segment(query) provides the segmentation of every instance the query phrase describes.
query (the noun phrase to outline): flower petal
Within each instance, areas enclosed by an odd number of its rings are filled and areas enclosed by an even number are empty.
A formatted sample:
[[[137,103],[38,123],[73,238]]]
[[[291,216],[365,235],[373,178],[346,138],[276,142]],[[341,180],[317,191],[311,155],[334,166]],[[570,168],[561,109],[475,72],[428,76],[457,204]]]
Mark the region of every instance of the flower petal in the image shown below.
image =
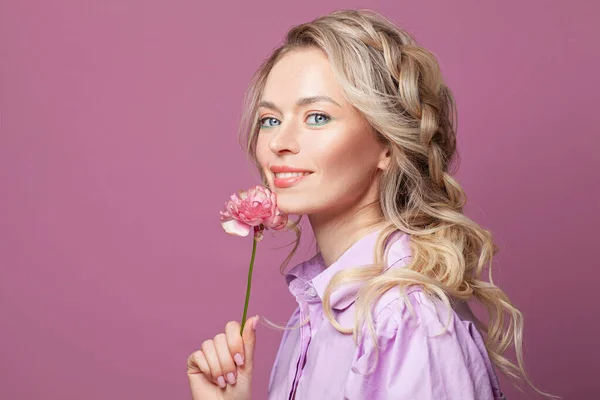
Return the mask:
[[[233,235],[240,236],[244,237],[248,235],[251,229],[251,226],[237,220],[233,219],[228,221],[222,222],[222,227],[226,233]]]
[[[264,223],[266,227],[275,230],[281,230],[286,227],[286,226],[288,222],[288,216],[284,214],[280,214],[282,215],[276,215],[266,219]]]

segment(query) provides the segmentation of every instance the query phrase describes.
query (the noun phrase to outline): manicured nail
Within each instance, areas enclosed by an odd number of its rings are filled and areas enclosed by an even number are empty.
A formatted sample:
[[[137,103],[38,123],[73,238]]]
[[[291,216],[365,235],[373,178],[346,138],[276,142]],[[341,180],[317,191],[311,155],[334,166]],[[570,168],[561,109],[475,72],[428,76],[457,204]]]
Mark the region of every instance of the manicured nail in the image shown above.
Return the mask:
[[[236,381],[236,379],[235,375],[231,372],[227,374],[227,380],[230,385],[234,385]]]
[[[252,326],[253,330],[256,330],[256,328],[258,321],[259,317],[257,315],[252,322]]]
[[[236,353],[234,357],[234,359],[235,363],[239,366],[242,366],[244,363],[243,356],[241,354],[237,353]]]
[[[219,387],[224,388],[226,387],[226,383],[224,378],[222,377],[224,376],[219,376],[217,379],[217,380]]]

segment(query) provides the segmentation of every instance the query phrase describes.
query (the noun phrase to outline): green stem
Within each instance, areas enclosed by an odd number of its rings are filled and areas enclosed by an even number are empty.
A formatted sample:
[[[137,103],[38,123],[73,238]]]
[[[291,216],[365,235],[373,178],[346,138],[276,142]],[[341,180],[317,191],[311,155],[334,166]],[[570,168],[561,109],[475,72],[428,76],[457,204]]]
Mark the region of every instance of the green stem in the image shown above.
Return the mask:
[[[247,312],[249,301],[251,286],[252,273],[253,269],[254,262],[257,244],[257,240],[256,237],[253,237],[253,245],[251,258],[248,275],[247,286],[246,296],[241,326],[240,335],[242,335],[246,321]]]

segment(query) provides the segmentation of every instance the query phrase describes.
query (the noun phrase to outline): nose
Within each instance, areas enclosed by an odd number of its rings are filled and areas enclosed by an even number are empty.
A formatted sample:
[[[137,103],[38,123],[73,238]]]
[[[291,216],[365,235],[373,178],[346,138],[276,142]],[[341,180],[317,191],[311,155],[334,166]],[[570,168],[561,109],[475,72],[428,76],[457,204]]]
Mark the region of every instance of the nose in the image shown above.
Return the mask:
[[[288,152],[296,154],[300,149],[299,144],[297,140],[297,133],[294,127],[290,125],[289,127],[282,126],[274,133],[269,143],[269,147],[272,152],[278,155]]]

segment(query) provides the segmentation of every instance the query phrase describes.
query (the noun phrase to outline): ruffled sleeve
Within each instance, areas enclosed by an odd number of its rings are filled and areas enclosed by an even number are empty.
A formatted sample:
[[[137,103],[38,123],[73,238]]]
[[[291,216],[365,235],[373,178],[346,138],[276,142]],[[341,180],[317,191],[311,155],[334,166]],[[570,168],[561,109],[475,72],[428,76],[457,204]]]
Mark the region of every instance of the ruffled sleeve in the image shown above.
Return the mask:
[[[502,395],[497,386],[496,376],[487,357],[487,352],[478,345],[466,324],[451,309],[450,316],[451,320],[445,333],[435,336],[443,331],[449,317],[447,308],[440,300],[431,298],[420,290],[411,290],[407,296],[414,309],[413,316],[402,297],[394,299],[377,313],[375,319],[375,327],[380,356],[376,360],[376,349],[370,335],[367,331],[360,340],[345,387],[345,399],[352,400],[366,399],[375,400],[391,399],[404,400],[472,400],[503,399]]]

